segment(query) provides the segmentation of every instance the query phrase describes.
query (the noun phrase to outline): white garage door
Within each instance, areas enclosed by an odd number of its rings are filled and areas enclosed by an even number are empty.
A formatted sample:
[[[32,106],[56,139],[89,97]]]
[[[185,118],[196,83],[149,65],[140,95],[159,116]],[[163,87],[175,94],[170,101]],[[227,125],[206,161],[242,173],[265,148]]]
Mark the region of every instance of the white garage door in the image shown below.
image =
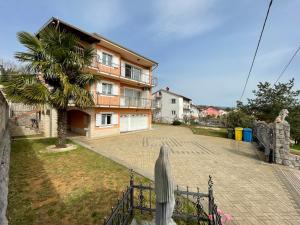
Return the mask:
[[[148,123],[148,115],[144,114],[121,114],[120,119],[120,131],[123,132],[138,130],[148,129],[149,128]]]

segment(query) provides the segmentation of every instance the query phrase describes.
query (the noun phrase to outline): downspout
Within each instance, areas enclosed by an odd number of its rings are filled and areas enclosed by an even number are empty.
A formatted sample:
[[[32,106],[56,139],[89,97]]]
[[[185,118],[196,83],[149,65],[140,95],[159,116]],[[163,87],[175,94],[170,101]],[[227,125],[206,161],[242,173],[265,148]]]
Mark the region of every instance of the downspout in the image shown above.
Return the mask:
[[[50,110],[50,137],[52,137],[52,107]]]

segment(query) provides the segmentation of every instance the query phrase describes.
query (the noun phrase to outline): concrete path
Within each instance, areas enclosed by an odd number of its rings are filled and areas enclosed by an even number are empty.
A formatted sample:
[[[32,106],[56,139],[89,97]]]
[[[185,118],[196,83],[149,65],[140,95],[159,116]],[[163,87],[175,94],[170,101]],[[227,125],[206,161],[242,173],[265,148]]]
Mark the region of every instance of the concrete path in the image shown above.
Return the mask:
[[[281,166],[273,165],[263,162],[258,159],[256,148],[252,144],[221,138],[217,138],[198,135],[194,135],[188,128],[169,126],[155,126],[153,130],[110,137],[90,140],[83,138],[72,138],[97,152],[110,158],[150,178],[153,178],[154,163],[158,155],[159,149],[162,144],[166,144],[170,146],[172,150],[171,155],[171,164],[175,180],[178,185],[183,186],[189,185],[190,189],[199,187],[201,192],[207,192],[207,182],[209,174],[213,176],[215,196],[219,208],[233,216],[233,224],[300,224],[300,206],[299,202],[300,196],[300,174],[296,171]]]

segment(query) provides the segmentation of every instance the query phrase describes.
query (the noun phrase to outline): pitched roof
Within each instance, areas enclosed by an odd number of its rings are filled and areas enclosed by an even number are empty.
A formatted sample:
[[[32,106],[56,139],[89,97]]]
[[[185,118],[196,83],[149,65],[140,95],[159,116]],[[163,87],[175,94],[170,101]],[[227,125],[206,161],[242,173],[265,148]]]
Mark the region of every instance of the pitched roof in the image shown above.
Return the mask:
[[[51,24],[56,24],[60,26],[64,27],[71,30],[75,33],[77,33],[77,34],[85,39],[90,42],[101,42],[101,40],[105,40],[105,41],[110,43],[132,54],[142,58],[156,65],[158,65],[158,63],[146,57],[141,55],[138,53],[112,41],[107,38],[102,36],[102,35],[95,33],[89,33],[66,22],[60,19],[53,17],[51,17],[39,30],[37,33],[37,35],[44,29]]]
[[[189,98],[179,94],[173,93],[175,92],[168,91],[164,89],[161,89],[153,93],[153,95],[158,92],[163,91],[163,92],[171,94],[176,96],[181,97],[184,99],[189,100],[193,100]]]

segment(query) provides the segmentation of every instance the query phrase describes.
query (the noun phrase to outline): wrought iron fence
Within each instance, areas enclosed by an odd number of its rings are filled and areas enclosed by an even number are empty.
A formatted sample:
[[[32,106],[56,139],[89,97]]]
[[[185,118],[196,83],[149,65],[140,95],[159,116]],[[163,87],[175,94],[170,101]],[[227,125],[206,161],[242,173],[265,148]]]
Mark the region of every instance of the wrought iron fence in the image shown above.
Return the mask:
[[[188,187],[184,190],[179,190],[178,185],[175,191],[175,206],[173,214],[174,219],[185,221],[188,224],[200,224],[221,225],[221,217],[218,212],[218,208],[214,201],[212,176],[209,176],[208,187],[208,193],[203,193],[199,192],[199,188],[197,188],[197,192],[190,191]],[[133,174],[131,172],[130,185],[123,194],[121,200],[118,200],[116,207],[112,209],[109,217],[104,219],[104,225],[127,225],[133,217],[135,211],[141,214],[149,213],[150,214],[155,213],[155,195],[154,188],[151,184],[147,185],[139,184],[134,184]],[[206,208],[204,207],[207,202]]]

